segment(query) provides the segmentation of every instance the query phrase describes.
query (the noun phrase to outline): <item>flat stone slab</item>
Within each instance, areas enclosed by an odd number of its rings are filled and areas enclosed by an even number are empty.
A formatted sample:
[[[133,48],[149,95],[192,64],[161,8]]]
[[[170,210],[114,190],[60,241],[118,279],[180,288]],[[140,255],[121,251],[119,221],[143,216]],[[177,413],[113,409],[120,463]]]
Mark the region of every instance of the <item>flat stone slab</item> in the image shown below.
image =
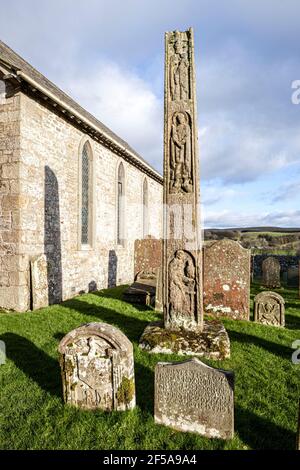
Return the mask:
[[[162,322],[152,322],[146,327],[140,339],[139,346],[142,349],[152,353],[176,354],[186,356],[196,356],[214,360],[222,360],[230,358],[230,340],[224,325],[218,320],[205,320],[204,327],[202,332],[196,330],[188,331],[182,329],[174,330],[165,329]]]
[[[198,359],[194,358],[180,363],[157,363],[155,370],[155,399],[154,416],[156,424],[162,424],[183,432],[193,432],[210,438],[231,439],[234,433],[234,374],[230,371],[209,367]]]
[[[139,282],[134,282],[131,286],[124,291],[123,296],[125,300],[131,303],[134,303],[151,306],[155,306],[156,287],[152,285],[146,284]]]

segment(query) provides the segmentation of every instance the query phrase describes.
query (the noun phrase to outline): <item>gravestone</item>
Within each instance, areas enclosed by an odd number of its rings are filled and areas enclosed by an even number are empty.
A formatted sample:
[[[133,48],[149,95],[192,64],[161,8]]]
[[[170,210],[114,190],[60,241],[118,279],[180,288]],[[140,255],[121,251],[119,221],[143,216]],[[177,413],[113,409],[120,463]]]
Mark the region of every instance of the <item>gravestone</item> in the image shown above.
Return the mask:
[[[162,248],[162,244],[161,239],[149,238],[145,238],[147,239],[135,240],[134,247],[134,281],[139,274],[139,273],[148,272],[156,272],[161,266]]]
[[[280,281],[280,271],[281,269],[279,261],[275,258],[270,256],[263,260],[262,265],[262,282],[263,286],[270,288],[278,288],[281,286]]]
[[[231,439],[234,433],[234,373],[214,368],[208,366],[197,359],[193,359],[179,363],[157,363],[155,370],[155,409],[154,414],[156,423],[165,425],[180,431],[197,433],[210,438]]]
[[[278,326],[285,326],[285,303],[283,298],[277,293],[270,291],[264,291],[255,296],[254,301],[254,321],[260,323],[267,325]]]
[[[31,284],[32,310],[35,310],[49,305],[48,286],[48,265],[46,255],[42,254],[31,259],[30,262]]]
[[[66,403],[85,409],[99,409],[109,411],[116,410],[121,411],[134,408],[135,401],[134,362],[132,344],[122,332],[113,326],[103,323],[89,323],[73,330],[64,337],[59,344],[60,362],[62,377],[64,399]]]
[[[204,308],[207,313],[214,316],[225,316],[234,319],[249,320],[250,284],[250,250],[244,248],[236,241],[225,239],[226,240],[215,241],[204,246]]]
[[[163,322],[148,325],[140,338],[140,347],[150,352],[161,350],[175,352],[179,354],[192,355],[197,351],[197,355],[218,359],[222,359],[230,353],[230,341],[224,326],[218,321],[204,323],[202,273],[201,227],[199,213],[199,185],[196,98],[193,29],[184,32],[174,31],[165,33],[164,153],[163,221],[162,260],[162,290]]]

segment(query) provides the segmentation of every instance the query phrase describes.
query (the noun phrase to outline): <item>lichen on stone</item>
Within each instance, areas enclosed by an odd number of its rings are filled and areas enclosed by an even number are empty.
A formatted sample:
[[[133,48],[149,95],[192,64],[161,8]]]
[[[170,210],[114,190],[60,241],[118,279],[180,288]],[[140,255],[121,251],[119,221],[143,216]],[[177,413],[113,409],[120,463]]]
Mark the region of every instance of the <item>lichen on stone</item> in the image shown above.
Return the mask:
[[[125,376],[124,376],[120,385],[117,392],[117,397],[118,403],[123,403],[127,405],[131,402],[134,396],[135,388],[133,379],[129,379]]]

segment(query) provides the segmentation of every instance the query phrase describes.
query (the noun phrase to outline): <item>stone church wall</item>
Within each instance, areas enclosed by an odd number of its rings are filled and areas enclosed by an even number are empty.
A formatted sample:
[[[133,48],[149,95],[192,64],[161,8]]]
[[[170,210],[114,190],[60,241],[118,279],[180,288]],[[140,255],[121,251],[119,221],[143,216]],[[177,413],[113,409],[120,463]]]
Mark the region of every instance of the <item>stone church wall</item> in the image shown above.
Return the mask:
[[[2,223],[8,227],[5,231],[1,228],[2,235],[11,242],[18,235],[18,254],[14,260],[16,281],[13,285],[1,285],[1,290],[6,293],[0,297],[1,307],[24,311],[31,307],[32,276],[30,276],[30,265],[39,266],[44,264],[31,262],[41,255],[45,255],[48,272],[48,290],[47,297],[51,303],[70,298],[81,292],[132,282],[134,271],[134,240],[142,237],[143,226],[142,195],[143,180],[147,177],[149,196],[149,233],[160,239],[162,227],[162,186],[144,173],[91,138],[49,108],[30,97],[22,93],[3,106],[8,106],[10,117],[10,125],[6,126],[7,140],[0,148],[3,182],[7,177],[9,186],[15,184],[18,196],[12,196],[8,193],[2,200]],[[90,142],[93,155],[93,217],[94,237],[92,248],[81,247],[79,240],[79,154],[86,139]],[[118,164],[122,161],[125,169],[125,227],[126,241],[124,247],[116,244],[116,200]],[[13,207],[18,215],[17,235],[13,229]],[[5,118],[6,111],[1,104],[0,127]],[[8,301],[7,288],[10,292],[19,291]],[[2,269],[4,278],[13,276]],[[7,153],[6,146],[13,148]],[[14,157],[18,162],[13,163]]]

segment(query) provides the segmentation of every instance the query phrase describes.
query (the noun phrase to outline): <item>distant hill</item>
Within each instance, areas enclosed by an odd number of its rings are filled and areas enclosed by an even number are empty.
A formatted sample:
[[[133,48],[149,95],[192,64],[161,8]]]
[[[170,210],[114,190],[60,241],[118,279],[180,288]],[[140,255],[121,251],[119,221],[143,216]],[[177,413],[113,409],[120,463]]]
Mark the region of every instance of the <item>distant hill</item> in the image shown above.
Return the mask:
[[[204,229],[204,242],[208,242],[214,240],[229,239],[237,241],[245,248],[251,249],[252,253],[266,253],[294,255],[300,254],[300,228],[288,228],[264,226],[262,227],[249,227],[220,229]]]
[[[217,228],[209,228],[204,230],[206,230],[215,232],[220,231],[228,230],[229,231],[248,232],[281,232],[285,233],[296,232],[300,232],[300,228],[291,228],[281,227],[263,226],[261,227],[244,227],[238,228],[240,227],[230,228],[221,228],[223,229]]]

